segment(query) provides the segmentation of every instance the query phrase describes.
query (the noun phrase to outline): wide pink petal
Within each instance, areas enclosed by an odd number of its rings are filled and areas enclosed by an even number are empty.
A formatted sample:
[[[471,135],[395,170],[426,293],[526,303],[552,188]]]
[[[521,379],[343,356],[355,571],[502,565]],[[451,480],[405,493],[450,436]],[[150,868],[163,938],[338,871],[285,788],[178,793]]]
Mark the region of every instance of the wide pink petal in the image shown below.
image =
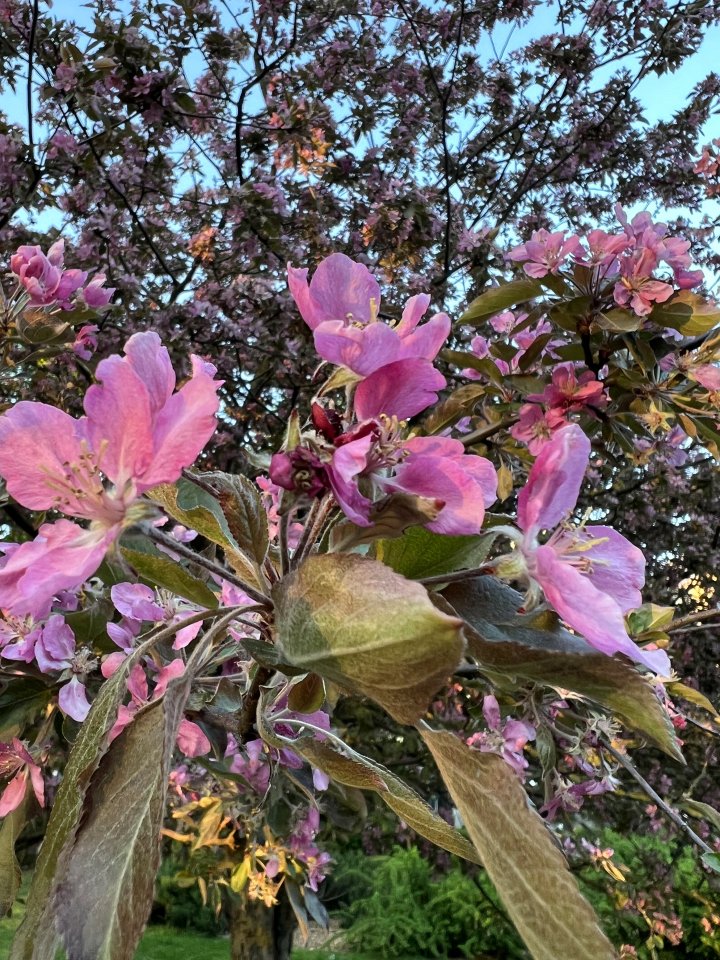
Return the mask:
[[[177,736],[177,745],[181,752],[187,757],[192,758],[209,753],[211,749],[211,743],[200,727],[195,723],[185,718],[184,717],[180,724]]]
[[[156,415],[163,407],[175,389],[176,379],[167,348],[163,346],[159,335],[153,331],[137,333],[130,337],[123,348],[129,363],[147,389],[150,402],[152,415]]]
[[[364,324],[368,323],[379,310],[381,297],[379,285],[367,267],[340,253],[335,253],[323,260],[318,266],[313,276],[309,286],[312,322],[304,317],[312,328],[324,320],[341,320]]]
[[[100,566],[109,545],[118,535],[119,528],[86,530],[67,520],[60,520],[53,524],[43,524],[35,540],[22,544],[14,551],[0,571],[0,607],[20,616],[29,614],[39,620],[47,614],[53,597],[61,590],[74,588],[82,583]]]
[[[63,669],[68,666],[75,652],[75,637],[71,627],[67,624],[62,616],[56,614],[50,617],[44,626],[35,648],[35,655],[39,669],[44,673]]]
[[[325,318],[321,311],[314,310],[307,280],[308,268],[295,268],[289,262],[287,266],[288,282],[289,289],[302,317],[312,330]]]
[[[426,294],[420,294],[412,297],[408,300],[404,309],[401,320],[395,329],[400,337],[405,337],[415,329],[427,310],[430,302],[430,296]]]
[[[322,322],[314,329],[314,341],[317,352],[324,360],[339,366],[344,366],[361,376],[367,376],[380,367],[400,358],[402,343],[395,330],[380,322],[372,323],[362,327],[349,325],[339,320]]]
[[[37,801],[40,806],[44,808],[45,798],[45,790],[44,779],[41,768],[32,762],[29,767],[30,778]]]
[[[427,528],[437,533],[457,535],[480,533],[485,513],[484,492],[471,474],[463,469],[462,462],[441,457],[419,455],[410,457],[398,467],[394,477],[381,483],[387,491],[397,490],[431,499],[443,501],[444,505],[436,520],[426,524]]]
[[[450,319],[445,313],[434,315],[430,320],[407,335],[401,335],[401,352],[398,359],[417,357],[434,360],[450,333],[451,325]]]
[[[403,444],[403,449],[413,454],[430,456],[445,457],[457,460],[464,456],[465,446],[457,439],[434,435],[432,436],[420,436],[412,437]]]
[[[588,464],[591,448],[589,439],[577,425],[571,424],[556,433],[542,448],[531,470],[526,484],[518,495],[518,523],[528,538],[533,538],[540,529],[552,529],[571,512],[576,504],[582,482]]]
[[[88,419],[88,433],[92,448],[99,457],[102,470],[116,486],[122,487],[129,481],[143,474],[151,463],[153,452],[153,430],[151,394],[138,373],[126,359],[114,355],[101,361],[95,373],[99,383],[91,386],[85,395],[84,406]]]
[[[145,469],[134,474],[139,493],[157,484],[174,482],[180,477],[183,468],[192,465],[217,428],[216,416],[219,406],[218,390],[222,382],[214,379],[215,368],[192,355],[193,376],[185,385],[168,399],[152,426],[152,456]]]
[[[82,502],[70,495],[66,485],[59,489],[58,482],[64,482],[68,464],[80,463],[83,428],[81,423],[55,407],[39,402],[21,401],[0,417],[0,475],[5,479],[8,491],[14,499],[29,509],[44,510],[54,507],[61,494],[63,502],[61,509],[73,514],[82,516]]]
[[[61,711],[75,720],[82,723],[86,718],[90,710],[90,703],[88,699],[85,687],[77,677],[73,676],[70,681],[61,688],[59,692],[58,699],[59,706]]]
[[[176,658],[166,665],[159,671],[155,688],[152,699],[155,700],[163,696],[170,682],[183,674],[185,670],[185,662],[180,658]]]
[[[138,583],[121,582],[112,586],[110,591],[113,604],[120,614],[125,617],[141,621],[157,621],[162,620],[165,614],[164,609],[156,602],[155,593],[149,586]]]
[[[372,433],[336,448],[327,471],[329,481],[334,494],[345,515],[355,523],[362,526],[369,526],[369,512],[372,505],[371,501],[362,495],[358,488],[357,476],[367,467],[368,453],[374,441]]]
[[[592,525],[584,528],[590,538],[602,541],[593,547],[584,555],[591,561],[591,570],[587,575],[596,587],[613,598],[624,614],[642,605],[641,590],[645,582],[645,558],[641,550],[611,527]]]
[[[620,653],[663,676],[668,676],[671,670],[669,658],[664,651],[647,651],[642,649],[631,640],[627,633],[621,609],[613,599],[593,585],[590,579],[569,563],[562,560],[549,544],[536,549],[534,558],[535,576],[549,603],[563,619],[595,648],[608,655]]]
[[[25,795],[28,776],[27,768],[24,768],[15,775],[9,782],[0,796],[0,818],[5,817],[19,806]]]
[[[358,420],[374,419],[383,414],[387,416],[396,416],[400,419],[407,419],[419,413],[437,401],[437,394],[446,384],[445,377],[434,368],[429,360],[419,359],[407,359],[390,363],[377,370],[358,385],[355,392],[354,407]]]

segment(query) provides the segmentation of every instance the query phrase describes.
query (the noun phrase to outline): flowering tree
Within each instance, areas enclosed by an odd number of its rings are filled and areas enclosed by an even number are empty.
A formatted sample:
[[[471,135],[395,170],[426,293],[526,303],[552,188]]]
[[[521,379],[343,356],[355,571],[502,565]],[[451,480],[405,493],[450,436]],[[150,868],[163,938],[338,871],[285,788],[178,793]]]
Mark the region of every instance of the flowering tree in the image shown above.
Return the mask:
[[[526,24],[535,7],[527,5],[259,3],[250,13],[209,4],[102,6],[79,28],[32,5],[0,2],[1,84],[20,91],[22,106],[0,126],[0,224],[9,269],[0,300],[3,346],[0,464],[6,525],[0,580],[0,838],[3,910],[18,892],[12,846],[40,805],[52,808],[13,958],[51,958],[59,941],[73,958],[131,957],[150,908],[161,831],[189,850],[188,871],[207,899],[232,903],[235,957],[283,956],[290,948],[284,916],[325,918],[317,891],[329,861],[316,840],[322,817],[349,791],[372,791],[423,838],[486,868],[533,957],[606,957],[613,953],[543,822],[631,781],[701,849],[708,876],[718,866],[711,793],[682,771],[681,733],[691,760],[712,765],[686,733],[717,734],[717,714],[698,686],[715,693],[717,654],[682,631],[711,626],[716,531],[706,521],[718,454],[718,307],[704,293],[698,263],[715,265],[710,221],[683,236],[646,212],[630,217],[615,200],[691,204],[716,190],[717,144],[696,150],[699,128],[717,105],[717,78],[709,76],[672,120],[642,128],[634,92],[643,78],[680,65],[716,14],[712,5],[562,5],[554,32],[481,65],[475,51],[489,32]],[[451,827],[340,721],[366,703],[441,776],[471,838]],[[642,745],[659,750],[679,786],[670,804]],[[680,815],[678,805],[703,821],[696,833]]]
[[[644,784],[628,753],[639,737],[680,761],[675,699],[694,698],[676,678],[666,648],[674,610],[643,604],[644,554],[594,510],[571,522],[591,462],[597,476],[659,439],[690,459],[717,452],[713,404],[716,306],[694,292],[703,275],[692,269],[688,245],[643,213],[630,220],[618,208],[619,228],[569,237],[541,231],[508,254],[525,275],[488,289],[463,314],[466,325],[489,319],[493,336],[444,355],[469,381],[451,391],[435,364],[452,325],[445,313],[424,320],[429,298],[414,295],[396,321],[381,320],[381,288],[366,266],[336,253],[313,271],[288,267],[288,286],[328,371],[308,410],[294,413],[258,484],[241,475],[191,469],[224,418],[215,368],[193,355],[190,376],[179,389],[168,352],[155,332],[135,333],[118,354],[98,362],[78,419],[47,403],[19,399],[1,416],[0,476],[27,523],[52,510],[34,538],[5,545],[0,581],[8,702],[3,765],[3,836],[11,846],[35,803],[44,803],[42,762],[54,745],[61,714],[80,724],[54,801],[13,957],[50,957],[59,941],[72,957],[131,957],[149,911],[168,789],[172,788],[176,840],[217,854],[198,879],[270,906],[286,895],[300,923],[323,914],[315,892],[328,862],[315,840],[329,784],[374,791],[419,834],[448,851],[484,865],[533,957],[614,955],[522,785],[528,744],[537,743],[544,795],[536,800],[548,818],[616,788],[622,773]],[[109,296],[101,281],[64,268],[59,252],[25,247],[11,261],[15,284],[5,299],[8,328],[58,329],[48,350],[86,350],[63,317],[75,315],[86,331]],[[395,723],[416,728],[466,825],[471,841],[437,815],[408,784],[343,739],[332,721],[335,704],[360,697],[375,702]],[[707,871],[718,869],[717,853],[659,795],[650,793],[703,850]],[[442,699],[465,691],[483,710],[445,714]],[[512,494],[517,480],[517,508],[508,516],[496,508]],[[236,938],[236,956],[249,955],[249,940]],[[241,911],[237,929],[247,935],[249,917]]]
[[[698,84],[674,115],[654,125],[643,123],[642,85],[683,65],[718,14],[714,4],[685,3],[619,6],[583,1],[543,8],[534,2],[478,5],[380,0],[346,3],[263,0],[248,10],[239,4],[102,2],[76,25],[37,4],[7,0],[0,7],[0,87],[11,106],[0,126],[0,235],[13,251],[19,243],[44,243],[47,225],[73,243],[74,265],[107,273],[118,308],[102,318],[104,347],[119,350],[131,331],[156,329],[179,364],[184,350],[211,354],[224,384],[220,392],[233,421],[224,423],[213,453],[229,467],[246,438],[280,437],[287,415],[300,396],[309,399],[307,374],[314,361],[307,334],[287,294],[285,264],[315,262],[336,249],[376,267],[391,286],[392,310],[414,293],[429,292],[438,306],[455,311],[503,267],[503,250],[533,230],[561,220],[595,225],[616,202],[698,207],[703,173],[692,173],[702,126],[717,107],[718,85],[715,74]],[[703,258],[711,258],[712,225],[695,224]]]

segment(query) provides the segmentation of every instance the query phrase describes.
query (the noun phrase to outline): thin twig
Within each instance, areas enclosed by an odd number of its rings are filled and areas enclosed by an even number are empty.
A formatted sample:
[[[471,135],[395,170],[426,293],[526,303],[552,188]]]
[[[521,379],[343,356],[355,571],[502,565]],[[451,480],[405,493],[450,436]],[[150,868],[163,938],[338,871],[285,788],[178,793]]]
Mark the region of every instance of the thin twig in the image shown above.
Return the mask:
[[[265,607],[272,606],[271,599],[222,566],[197,553],[154,527],[148,527],[144,531],[150,539],[170,550],[174,553],[187,559],[243,590],[249,597]]]
[[[695,833],[689,825],[682,818],[679,813],[667,804],[642,776],[629,759],[614,748],[607,741],[602,741],[604,747],[630,774],[643,789],[648,796],[659,806],[673,823],[686,833],[695,844],[706,853],[713,853],[712,848]]]
[[[677,620],[667,629],[666,633],[672,633],[684,627],[697,622],[720,616],[720,607],[717,608],[701,611],[688,615]]]

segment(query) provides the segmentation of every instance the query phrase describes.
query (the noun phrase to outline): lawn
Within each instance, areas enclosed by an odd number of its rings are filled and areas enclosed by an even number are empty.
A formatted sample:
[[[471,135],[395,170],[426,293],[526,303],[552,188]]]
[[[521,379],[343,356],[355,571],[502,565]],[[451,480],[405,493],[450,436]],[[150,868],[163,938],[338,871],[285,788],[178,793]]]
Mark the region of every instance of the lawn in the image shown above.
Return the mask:
[[[143,937],[134,960],[229,960],[229,944],[227,938],[212,938],[164,927],[149,927]],[[22,917],[22,904],[16,904],[12,918],[0,921],[0,959],[9,956],[11,942],[14,932]],[[336,956],[345,960],[363,960],[356,956],[345,954],[340,955],[324,951],[310,951],[301,949],[293,952],[293,960],[332,960]]]

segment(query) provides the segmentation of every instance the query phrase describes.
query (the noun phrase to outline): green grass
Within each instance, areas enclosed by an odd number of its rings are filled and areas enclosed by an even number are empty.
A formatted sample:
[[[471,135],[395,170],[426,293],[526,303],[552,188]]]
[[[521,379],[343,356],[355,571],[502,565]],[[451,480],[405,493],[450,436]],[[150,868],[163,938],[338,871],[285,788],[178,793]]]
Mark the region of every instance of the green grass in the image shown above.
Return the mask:
[[[146,930],[134,960],[229,960],[230,954],[228,938],[212,938],[164,927],[150,927]],[[0,921],[0,959],[9,956],[11,940],[24,912],[21,903],[17,903],[13,910],[13,916]],[[299,949],[293,952],[293,960],[332,960],[336,957],[340,960],[366,960],[353,954],[336,954],[331,951],[312,951]]]

